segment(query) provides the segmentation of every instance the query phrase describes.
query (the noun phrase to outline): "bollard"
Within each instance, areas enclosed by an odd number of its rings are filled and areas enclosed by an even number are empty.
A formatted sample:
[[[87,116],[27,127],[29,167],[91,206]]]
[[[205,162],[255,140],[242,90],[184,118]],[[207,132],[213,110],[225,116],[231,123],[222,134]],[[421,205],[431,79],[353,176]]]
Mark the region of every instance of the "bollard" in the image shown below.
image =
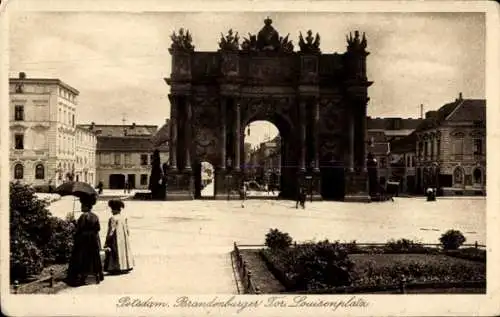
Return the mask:
[[[252,281],[251,280],[252,273],[251,270],[247,270],[247,281],[248,289],[251,290]]]
[[[18,280],[15,280],[14,283],[14,287],[13,285],[14,290],[14,294],[18,294],[19,288],[19,284]]]
[[[406,282],[407,282],[404,274],[401,275],[400,284],[400,290],[402,294],[406,294]]]
[[[50,271],[49,287],[51,287],[51,289],[54,285],[54,269],[52,268],[50,268],[49,273]]]
[[[256,295],[261,294],[260,288],[257,286],[255,286],[255,293]]]

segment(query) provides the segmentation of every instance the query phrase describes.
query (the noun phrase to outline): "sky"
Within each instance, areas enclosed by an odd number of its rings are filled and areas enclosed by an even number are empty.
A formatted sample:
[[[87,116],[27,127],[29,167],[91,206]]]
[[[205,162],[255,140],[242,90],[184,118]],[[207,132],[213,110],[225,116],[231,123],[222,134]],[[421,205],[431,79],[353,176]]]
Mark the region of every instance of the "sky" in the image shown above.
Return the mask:
[[[23,70],[28,77],[47,78],[58,78],[80,91],[76,123],[121,124],[124,117],[128,123],[163,125],[170,112],[168,97],[169,89],[163,78],[170,77],[171,57],[168,51],[171,42],[170,34],[181,27],[188,28],[193,35],[193,42],[197,51],[217,51],[221,32],[225,34],[231,28],[246,37],[248,33],[256,34],[260,30],[267,15],[273,19],[273,25],[281,35],[290,34],[297,51],[298,32],[310,30],[321,35],[321,49],[323,53],[346,52],[346,34],[355,30],[366,33],[368,48],[367,70],[369,79],[374,82],[369,91],[368,115],[376,117],[420,117],[420,103],[427,112],[455,99],[461,91],[465,98],[485,98],[485,13],[279,13],[265,14],[261,12],[229,13],[182,13],[160,12],[156,13],[42,12],[11,12],[10,17],[10,76],[15,77]],[[263,141],[266,136],[273,137],[278,133],[276,127],[253,122],[250,135],[245,141],[256,143]]]

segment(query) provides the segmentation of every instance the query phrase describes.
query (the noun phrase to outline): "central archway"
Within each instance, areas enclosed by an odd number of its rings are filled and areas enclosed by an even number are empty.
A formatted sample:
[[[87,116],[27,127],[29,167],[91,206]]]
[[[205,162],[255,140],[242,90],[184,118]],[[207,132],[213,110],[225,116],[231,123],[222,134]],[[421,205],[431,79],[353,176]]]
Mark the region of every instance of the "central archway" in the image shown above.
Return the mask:
[[[300,181],[298,177],[297,146],[293,146],[295,136],[293,123],[284,116],[276,112],[269,112],[259,111],[250,115],[242,119],[242,128],[243,152],[241,156],[244,160],[251,159],[251,161],[243,165],[243,177],[247,184],[256,188],[250,188],[250,194],[261,197],[278,197],[294,199],[296,195]],[[251,142],[256,146],[252,151],[249,157],[247,141],[253,139],[259,142]],[[260,135],[255,138],[255,134]]]

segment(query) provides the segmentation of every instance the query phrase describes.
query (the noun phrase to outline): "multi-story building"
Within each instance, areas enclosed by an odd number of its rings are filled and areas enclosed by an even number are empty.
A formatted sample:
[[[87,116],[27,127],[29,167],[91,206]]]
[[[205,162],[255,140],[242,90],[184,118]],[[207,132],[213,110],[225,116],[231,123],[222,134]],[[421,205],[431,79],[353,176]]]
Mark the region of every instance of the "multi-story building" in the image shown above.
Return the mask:
[[[103,182],[104,188],[115,189],[123,189],[126,183],[130,184],[131,188],[140,189],[147,189],[149,185],[149,180],[151,169],[151,157],[155,148],[159,149],[161,161],[168,164],[168,142],[157,134],[161,131],[168,131],[168,121],[159,131],[157,125],[137,125],[134,123],[130,125],[98,125],[94,123],[87,125],[80,125],[81,128],[96,133],[97,141],[96,159],[97,165],[96,169],[97,173],[96,182]]]
[[[28,78],[25,73],[20,73],[18,78],[9,78],[11,150],[10,151],[11,179],[33,185],[49,185],[57,186],[65,180],[74,178],[76,155],[76,132],[75,117],[78,103],[77,99],[79,91],[58,79],[34,78]]]
[[[75,136],[76,150],[75,167],[74,176],[76,181],[81,181],[86,182],[90,184],[96,185],[96,156],[97,140],[96,136],[94,132],[77,125],[76,130],[76,138]]]
[[[256,149],[252,151],[249,160],[249,167],[247,172],[259,181],[267,183],[271,181],[270,177],[273,175],[277,178],[279,178],[281,170],[281,140],[280,136],[276,136],[274,139],[260,143],[260,144]]]
[[[392,151],[391,147],[391,143],[404,138],[414,132],[417,127],[424,119],[391,117],[383,118],[376,117],[378,118],[367,117],[367,137],[368,143],[366,152],[373,155],[377,162],[377,168],[379,180],[380,183],[384,184],[388,181],[399,181],[399,173],[394,175],[395,170],[391,168],[392,164],[391,163],[395,158],[391,156]]]
[[[486,178],[486,101],[482,99],[464,99],[461,92],[458,98],[453,102],[444,105],[436,111],[430,111],[426,113],[426,119],[416,130],[416,145],[415,150],[417,159],[416,170],[416,181],[418,190],[422,192],[429,187],[437,187],[446,195],[458,195],[485,194]]]

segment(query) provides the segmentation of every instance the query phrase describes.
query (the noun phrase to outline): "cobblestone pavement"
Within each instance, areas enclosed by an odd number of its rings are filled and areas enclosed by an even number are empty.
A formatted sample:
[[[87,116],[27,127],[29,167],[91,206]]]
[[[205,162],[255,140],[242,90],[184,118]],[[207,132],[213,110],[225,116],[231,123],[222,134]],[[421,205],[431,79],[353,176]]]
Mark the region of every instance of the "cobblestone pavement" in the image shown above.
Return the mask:
[[[182,293],[186,294],[207,293],[235,293],[236,289],[229,255],[234,241],[241,244],[263,244],[265,235],[270,228],[278,228],[289,233],[297,241],[326,239],[343,241],[374,242],[385,242],[390,239],[408,238],[427,243],[438,243],[439,235],[451,228],[461,230],[469,243],[477,242],[484,244],[486,240],[486,198],[442,198],[435,202],[426,202],[424,198],[395,198],[395,202],[363,204],[359,203],[321,202],[308,203],[305,210],[295,208],[295,202],[275,200],[247,200],[243,209],[239,201],[222,201],[202,200],[178,202],[160,202],[126,201],[126,207],[123,212],[128,218],[131,234],[131,241],[135,258],[135,269],[128,275],[107,277],[103,283],[63,291],[72,294],[98,293],[111,294],[142,293]],[[64,197],[50,206],[53,214],[63,217],[73,209],[72,197]],[[101,238],[104,239],[109,214],[106,201],[99,201],[94,209],[101,220]]]

